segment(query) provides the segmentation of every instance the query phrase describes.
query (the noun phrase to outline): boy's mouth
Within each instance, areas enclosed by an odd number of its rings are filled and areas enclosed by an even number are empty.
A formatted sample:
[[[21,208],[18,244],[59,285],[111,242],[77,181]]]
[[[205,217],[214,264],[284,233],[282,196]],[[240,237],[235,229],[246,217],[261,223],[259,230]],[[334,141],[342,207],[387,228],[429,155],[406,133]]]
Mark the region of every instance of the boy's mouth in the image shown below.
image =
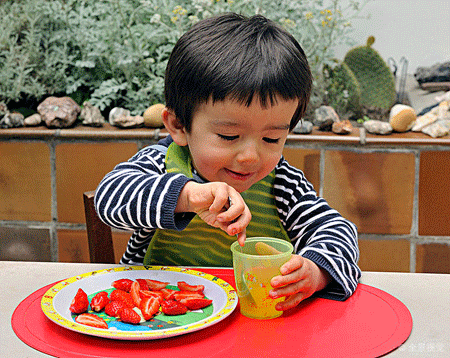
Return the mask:
[[[236,180],[246,180],[252,176],[254,174],[252,173],[241,173],[230,170],[225,168],[226,173],[231,177]]]

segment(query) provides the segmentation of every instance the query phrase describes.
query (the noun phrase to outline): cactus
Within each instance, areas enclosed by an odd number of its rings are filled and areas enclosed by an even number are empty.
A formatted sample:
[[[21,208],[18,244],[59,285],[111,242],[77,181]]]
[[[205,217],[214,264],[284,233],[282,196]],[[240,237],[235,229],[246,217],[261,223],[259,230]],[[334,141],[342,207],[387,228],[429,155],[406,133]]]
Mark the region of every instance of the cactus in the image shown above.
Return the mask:
[[[328,79],[328,84],[327,88],[328,96],[328,105],[332,106],[338,113],[342,117],[348,116],[349,117],[361,117],[361,91],[360,86],[355,76],[346,63],[341,62],[333,68],[329,66],[325,65],[324,69],[325,75]]]
[[[344,61],[354,74],[359,83],[361,91],[361,103],[364,108],[377,108],[383,111],[388,111],[396,102],[396,97],[395,80],[388,66],[376,50],[372,49],[372,45],[375,40],[373,36],[368,38],[366,45],[351,49],[345,56]]]

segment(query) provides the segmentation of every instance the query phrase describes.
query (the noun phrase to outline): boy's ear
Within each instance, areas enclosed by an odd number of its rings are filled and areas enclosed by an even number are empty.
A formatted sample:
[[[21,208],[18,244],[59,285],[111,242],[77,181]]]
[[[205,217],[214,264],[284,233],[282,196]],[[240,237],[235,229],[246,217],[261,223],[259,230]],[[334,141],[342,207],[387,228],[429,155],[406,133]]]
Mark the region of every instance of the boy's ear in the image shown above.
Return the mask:
[[[165,107],[162,112],[162,117],[165,128],[166,128],[176,144],[180,146],[185,146],[188,144],[185,129],[179,121],[174,112],[169,109]]]

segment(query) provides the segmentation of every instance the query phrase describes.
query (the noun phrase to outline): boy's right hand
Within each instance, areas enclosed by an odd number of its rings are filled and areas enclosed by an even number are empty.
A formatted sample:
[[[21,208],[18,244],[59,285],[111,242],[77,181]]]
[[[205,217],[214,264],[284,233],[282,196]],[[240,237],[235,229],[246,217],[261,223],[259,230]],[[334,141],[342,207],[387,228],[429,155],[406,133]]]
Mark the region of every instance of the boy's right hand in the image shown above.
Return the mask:
[[[243,246],[246,238],[246,229],[251,219],[251,213],[241,195],[234,188],[223,182],[213,182],[201,184],[192,181],[188,181],[183,188],[179,197],[175,212],[195,212],[203,220],[210,225],[221,229],[231,236],[236,235],[240,245]]]

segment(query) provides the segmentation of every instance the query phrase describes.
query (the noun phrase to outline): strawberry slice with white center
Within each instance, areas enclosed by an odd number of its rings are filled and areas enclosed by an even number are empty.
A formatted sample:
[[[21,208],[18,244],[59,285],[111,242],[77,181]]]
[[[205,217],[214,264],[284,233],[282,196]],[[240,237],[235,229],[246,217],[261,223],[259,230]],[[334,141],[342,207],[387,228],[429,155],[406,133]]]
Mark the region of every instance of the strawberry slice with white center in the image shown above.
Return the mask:
[[[108,326],[106,322],[100,317],[94,314],[88,313],[84,313],[79,315],[75,318],[75,322],[85,325],[97,328],[106,329],[108,329]]]
[[[142,299],[139,307],[145,320],[150,320],[154,315],[158,313],[160,306],[161,300],[157,297],[150,296]]]

